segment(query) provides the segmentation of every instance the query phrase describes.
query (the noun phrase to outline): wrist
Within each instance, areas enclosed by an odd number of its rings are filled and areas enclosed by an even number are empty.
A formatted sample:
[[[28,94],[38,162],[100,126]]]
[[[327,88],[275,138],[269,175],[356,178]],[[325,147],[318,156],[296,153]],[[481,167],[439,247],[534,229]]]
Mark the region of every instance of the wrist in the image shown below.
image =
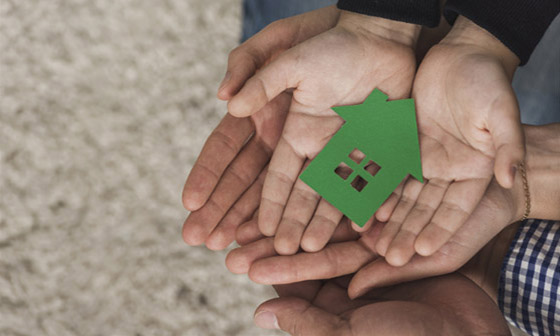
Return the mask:
[[[527,151],[526,161],[527,179],[529,189],[531,197],[531,211],[529,215],[532,218],[555,220],[560,220],[560,189],[560,146],[560,124],[552,124],[545,126],[525,126],[524,129],[526,137]],[[517,199],[517,214],[523,216],[526,200],[519,197]]]
[[[451,45],[455,45],[471,47],[474,51],[495,57],[500,60],[507,72],[512,77],[520,62],[519,58],[512,51],[493,35],[470,20],[461,15],[455,22],[449,34],[443,39],[441,43]]]
[[[396,21],[383,18],[365,15],[347,11],[341,11],[340,17],[337,26],[345,29],[349,31],[382,38],[402,44],[411,48],[415,48],[421,30],[421,26],[409,23]]]

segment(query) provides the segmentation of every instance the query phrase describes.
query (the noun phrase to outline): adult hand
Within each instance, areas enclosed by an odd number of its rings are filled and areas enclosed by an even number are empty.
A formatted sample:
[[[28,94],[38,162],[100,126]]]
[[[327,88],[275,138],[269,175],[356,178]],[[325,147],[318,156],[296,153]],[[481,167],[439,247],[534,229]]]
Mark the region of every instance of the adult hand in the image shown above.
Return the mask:
[[[183,203],[186,209],[192,211],[183,226],[183,238],[190,245],[199,245],[205,242],[210,249],[223,249],[233,241],[236,227],[251,217],[258,205],[265,173],[265,168],[277,143],[285,122],[285,118],[291,98],[289,94],[283,93],[250,116],[246,118],[235,118],[228,114],[209,137],[186,182],[183,193]],[[242,45],[230,53],[228,71],[218,91],[218,98],[227,100],[237,93],[246,79],[272,60],[280,53],[296,44],[331,28],[336,24],[340,12],[334,6],[275,22]]]
[[[460,17],[449,34],[437,45],[432,48],[424,59],[417,73],[412,93],[416,100],[424,176],[428,179],[424,185],[413,179],[393,194],[387,204],[381,207],[377,214],[380,220],[390,219],[383,231],[376,247],[378,253],[385,256],[387,261],[394,266],[403,266],[417,253],[424,256],[430,256],[443,246],[465,222],[481,200],[494,174],[498,183],[505,188],[512,188],[516,168],[526,155],[517,101],[510,83],[519,61],[511,51],[489,33],[465,18]],[[470,231],[471,235],[477,235],[478,231]]]
[[[388,94],[393,99],[409,97],[416,66],[413,49],[419,32],[418,26],[343,11],[334,28],[307,40],[284,52],[254,75],[234,62],[230,62],[230,78],[247,79],[240,91],[229,100],[228,107],[230,113],[240,117],[251,115],[276,96],[288,89],[293,89],[293,97],[283,133],[272,157],[263,188],[258,220],[261,232],[269,237],[275,235],[275,247],[279,254],[294,254],[301,245],[306,251],[316,251],[323,247],[342,215],[325,201],[319,203],[320,197],[298,178],[307,160],[314,158],[343,123],[342,119],[331,110],[331,106],[361,103],[376,87]],[[317,240],[313,234],[304,234],[309,221],[310,232],[323,231],[325,238]],[[266,49],[267,45],[263,43],[261,47]]]
[[[497,306],[478,286],[460,274],[454,274],[445,276],[417,281],[373,291],[356,300],[350,300],[346,294],[345,282],[340,280],[329,280],[320,287],[318,283],[305,285],[303,289],[298,283],[293,291],[296,296],[291,296],[280,294],[280,298],[264,302],[256,311],[254,320],[258,326],[268,329],[281,329],[295,336],[316,336],[407,335],[411,334],[442,335],[510,335],[510,331],[504,318]]]
[[[291,96],[287,93],[278,97],[255,114],[249,118],[236,118],[227,114],[208,138],[186,182],[183,192],[183,203],[186,209],[192,211],[183,225],[183,239],[190,245],[199,245],[205,242],[208,248],[217,250],[226,248],[234,239],[237,226],[250,218],[258,207],[267,164],[277,143],[284,124]]]

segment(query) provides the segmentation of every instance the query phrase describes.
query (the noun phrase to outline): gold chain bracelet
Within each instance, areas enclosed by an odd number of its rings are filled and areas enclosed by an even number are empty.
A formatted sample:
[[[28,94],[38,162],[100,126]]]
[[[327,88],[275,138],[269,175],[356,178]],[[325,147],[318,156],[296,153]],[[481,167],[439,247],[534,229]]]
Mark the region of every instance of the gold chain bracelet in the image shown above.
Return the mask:
[[[525,211],[523,217],[521,218],[521,222],[525,220],[529,217],[531,209],[531,201],[529,188],[528,183],[526,169],[525,164],[526,163],[522,162],[519,165],[519,171],[520,169],[522,179],[525,197]]]

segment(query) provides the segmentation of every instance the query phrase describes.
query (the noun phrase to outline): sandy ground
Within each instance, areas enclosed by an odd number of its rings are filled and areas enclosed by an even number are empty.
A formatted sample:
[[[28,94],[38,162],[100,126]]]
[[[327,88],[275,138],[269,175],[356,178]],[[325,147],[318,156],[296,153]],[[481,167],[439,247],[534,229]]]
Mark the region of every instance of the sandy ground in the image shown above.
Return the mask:
[[[94,0],[0,0],[0,335],[143,335],[277,335],[252,326],[252,314],[258,304],[273,295],[269,288],[253,284],[246,277],[229,274],[223,263],[225,254],[186,246],[180,237],[180,229],[187,212],[181,207],[180,196],[183,183],[205,139],[224,113],[225,105],[215,99],[216,88],[224,69],[228,51],[236,45],[240,29],[240,1],[222,0]]]

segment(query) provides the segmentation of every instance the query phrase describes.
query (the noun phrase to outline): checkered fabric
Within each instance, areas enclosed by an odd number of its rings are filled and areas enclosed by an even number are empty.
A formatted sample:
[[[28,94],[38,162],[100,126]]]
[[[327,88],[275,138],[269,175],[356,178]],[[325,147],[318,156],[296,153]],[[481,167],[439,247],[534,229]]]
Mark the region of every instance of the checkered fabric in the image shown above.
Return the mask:
[[[509,322],[531,335],[560,335],[560,222],[530,219],[522,223],[503,262],[500,279],[498,299],[500,308]]]

